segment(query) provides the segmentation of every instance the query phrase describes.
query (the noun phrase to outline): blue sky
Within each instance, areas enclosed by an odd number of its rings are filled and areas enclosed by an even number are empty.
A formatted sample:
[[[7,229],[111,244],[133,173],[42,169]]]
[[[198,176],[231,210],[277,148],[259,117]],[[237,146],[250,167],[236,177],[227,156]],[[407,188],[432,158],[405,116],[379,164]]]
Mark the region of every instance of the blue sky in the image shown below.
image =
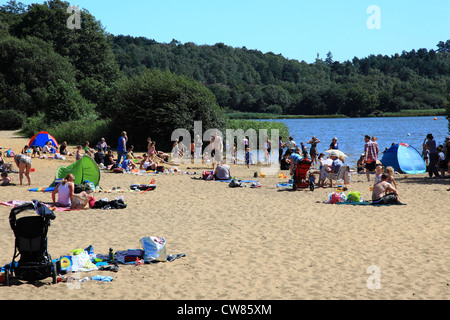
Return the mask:
[[[331,51],[335,60],[343,62],[354,57],[363,58],[371,54],[389,55],[422,48],[435,49],[438,42],[450,39],[450,0],[326,0],[316,1],[294,0],[238,0],[217,1],[211,0],[85,0],[67,1],[87,10],[99,20],[108,32],[115,35],[141,36],[165,43],[175,39],[183,43],[192,42],[198,45],[212,45],[220,42],[233,47],[242,47],[280,54],[289,59],[303,60],[309,63],[314,62],[318,53],[324,60],[327,52]],[[366,12],[372,4],[379,8],[380,29],[368,29],[367,19],[376,18],[373,11]],[[42,3],[45,1],[19,1],[25,4]]]

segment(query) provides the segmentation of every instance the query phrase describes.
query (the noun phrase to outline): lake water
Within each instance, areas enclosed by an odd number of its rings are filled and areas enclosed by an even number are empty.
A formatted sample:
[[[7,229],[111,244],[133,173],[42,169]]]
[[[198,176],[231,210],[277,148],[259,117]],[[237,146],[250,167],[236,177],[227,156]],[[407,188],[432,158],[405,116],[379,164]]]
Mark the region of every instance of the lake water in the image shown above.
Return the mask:
[[[290,134],[299,147],[302,141],[307,146],[309,152],[310,146],[306,142],[314,136],[321,141],[317,146],[318,152],[324,152],[329,146],[333,137],[338,138],[339,149],[347,155],[346,163],[355,166],[359,157],[364,151],[364,135],[377,136],[380,153],[380,160],[382,156],[381,152],[390,147],[392,143],[405,143],[414,147],[420,152],[422,152],[422,145],[425,138],[428,133],[432,133],[438,145],[444,144],[445,138],[448,134],[448,120],[443,116],[438,116],[435,121],[433,117],[396,117],[370,118],[306,119],[293,119],[259,120],[262,121],[271,121],[282,122],[288,127]],[[283,137],[283,141],[286,141],[288,137]]]

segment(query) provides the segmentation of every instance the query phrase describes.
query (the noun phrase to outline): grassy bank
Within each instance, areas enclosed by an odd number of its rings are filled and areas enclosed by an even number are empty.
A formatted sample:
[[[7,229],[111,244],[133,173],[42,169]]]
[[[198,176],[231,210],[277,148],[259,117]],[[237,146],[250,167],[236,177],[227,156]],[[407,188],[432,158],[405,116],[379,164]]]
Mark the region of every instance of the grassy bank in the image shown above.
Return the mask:
[[[446,116],[446,109],[425,109],[423,110],[404,110],[400,112],[390,112],[382,113],[381,116],[384,117],[407,117],[428,116]]]
[[[229,119],[226,125],[226,129],[230,129],[235,130],[241,129],[245,132],[250,129],[254,129],[258,135],[259,130],[266,129],[270,138],[271,129],[276,130],[275,129],[279,131],[279,135],[285,137],[285,138],[289,136],[289,131],[286,125],[282,123],[278,122],[254,121],[256,120],[245,120]]]
[[[310,119],[333,118],[347,118],[347,116],[341,114],[327,115],[285,115],[265,113],[239,112],[231,112],[226,115],[231,119]],[[421,110],[419,109],[417,110],[403,110],[399,112],[381,112],[375,115],[368,115],[371,117],[406,117],[429,116],[446,116],[446,109],[425,109]]]
[[[240,119],[238,120],[247,119],[251,120],[258,119],[299,119],[322,118],[346,118],[346,115],[285,115],[266,113],[239,112],[234,112],[225,114],[231,119]]]

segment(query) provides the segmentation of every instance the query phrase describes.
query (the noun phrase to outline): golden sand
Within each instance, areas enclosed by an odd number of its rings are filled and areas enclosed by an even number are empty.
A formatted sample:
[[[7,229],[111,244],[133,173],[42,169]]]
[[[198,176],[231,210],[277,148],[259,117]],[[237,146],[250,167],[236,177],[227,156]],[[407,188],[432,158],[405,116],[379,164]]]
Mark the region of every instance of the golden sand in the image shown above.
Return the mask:
[[[450,179],[431,180],[422,175],[397,175],[399,194],[406,205],[381,207],[323,204],[334,189],[326,188],[313,190],[304,189],[294,192],[277,188],[276,183],[287,181],[275,175],[257,178],[263,188],[229,188],[227,183],[191,179],[198,176],[177,173],[147,176],[101,172],[100,186],[104,189],[118,187],[126,191],[132,183],[145,184],[154,178],[158,187],[150,192],[95,193],[96,199],[124,196],[128,208],[111,210],[93,209],[59,212],[49,228],[49,251],[53,258],[68,254],[70,250],[93,245],[95,253],[107,254],[109,249],[120,250],[140,248],[139,239],[150,235],[164,237],[167,244],[167,254],[183,254],[187,255],[174,261],[140,266],[120,265],[119,272],[91,271],[80,276],[108,275],[115,279],[109,283],[94,281],[82,282],[76,290],[64,283],[51,284],[51,278],[42,281],[40,286],[26,283],[0,288],[0,299],[59,299],[162,299],[166,300],[195,299],[285,300],[302,299],[448,299],[450,295],[450,228],[449,199]],[[33,159],[32,187],[45,187],[52,183],[57,167],[74,162],[74,156],[65,160]],[[14,236],[8,220],[11,207],[0,205],[0,265],[11,263],[14,247]],[[28,185],[0,187],[0,201],[37,199],[46,202],[51,202],[51,193],[30,192]],[[11,147],[17,153],[29,141],[10,131],[0,131],[0,147]],[[364,175],[353,174],[349,190],[359,191],[365,199],[370,199],[370,186]],[[232,176],[244,180],[253,179],[258,167],[232,166]],[[380,275],[378,288],[368,285],[370,266],[375,266]],[[186,172],[201,172],[212,167],[204,165],[180,165],[179,170]],[[11,173],[12,181],[18,184],[18,173]],[[13,163],[11,158],[4,159]]]

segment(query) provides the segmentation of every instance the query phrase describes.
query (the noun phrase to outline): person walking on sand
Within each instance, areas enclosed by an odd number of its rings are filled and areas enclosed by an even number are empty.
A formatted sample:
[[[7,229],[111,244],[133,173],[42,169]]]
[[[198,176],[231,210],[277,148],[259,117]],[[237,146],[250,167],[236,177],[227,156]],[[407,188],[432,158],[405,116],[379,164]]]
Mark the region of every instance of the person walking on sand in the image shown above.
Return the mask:
[[[312,165],[316,165],[318,164],[317,157],[317,144],[321,141],[314,136],[306,143],[311,144],[310,152],[311,162]]]
[[[202,157],[202,150],[203,142],[199,135],[196,135],[194,142],[195,147],[195,151],[194,158],[197,159],[201,159]]]
[[[364,160],[366,172],[367,181],[370,181],[370,172],[374,172],[378,158],[379,149],[378,148],[378,144],[372,141],[371,142],[371,137],[369,135],[365,135],[365,139],[364,137],[365,143],[364,149],[365,155]]]
[[[127,133],[124,131],[122,131],[121,135],[118,141],[117,156],[118,154],[117,162],[115,163],[119,164],[121,163],[123,156],[127,151],[126,144],[128,141]]]
[[[283,152],[285,146],[286,148],[286,145],[284,141],[283,140],[282,136],[279,136],[278,148],[279,150],[279,162],[281,165],[281,161],[283,157]]]
[[[216,130],[211,140],[211,157],[213,172],[214,170],[217,162],[218,165],[223,159],[223,142],[222,138],[218,133]]]
[[[429,161],[428,172],[430,179],[434,174],[437,179],[441,178],[438,168],[439,160],[439,156],[437,150],[436,142],[434,139],[433,135],[431,133],[426,136],[426,138],[424,141],[423,146],[424,150],[428,151]]]

